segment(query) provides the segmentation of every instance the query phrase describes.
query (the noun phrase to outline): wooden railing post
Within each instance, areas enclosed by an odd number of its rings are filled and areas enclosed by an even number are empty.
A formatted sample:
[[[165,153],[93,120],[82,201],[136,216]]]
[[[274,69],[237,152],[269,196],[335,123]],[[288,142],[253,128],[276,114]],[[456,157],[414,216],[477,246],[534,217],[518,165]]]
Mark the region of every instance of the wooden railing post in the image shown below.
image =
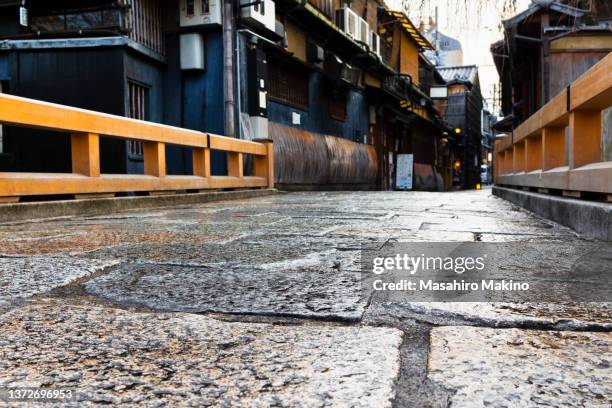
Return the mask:
[[[144,164],[144,171],[145,175],[160,177],[165,177],[166,175],[165,143],[155,142],[143,142]]]
[[[73,133],[71,136],[71,147],[72,169],[72,173],[80,174],[91,177],[100,177],[99,135],[92,133]]]
[[[601,122],[601,110],[580,110],[570,112],[569,125],[569,164],[571,169],[583,166],[587,164],[601,162],[601,135],[602,131]]]
[[[513,147],[509,147],[511,148],[506,149],[504,154],[505,160],[504,169],[505,173],[503,174],[509,174],[514,173],[514,168],[513,151]]]
[[[265,177],[267,180],[267,188],[274,188],[275,184],[274,163],[273,141],[270,139],[255,139],[254,141],[266,144],[266,156],[254,156],[254,175],[260,177]]]
[[[210,158],[210,149],[206,148],[192,148],[193,175],[203,177],[210,177],[211,173]]]
[[[227,164],[228,176],[237,177],[243,177],[243,154],[236,152],[227,152]]]
[[[514,149],[513,156],[514,161],[513,166],[514,173],[519,173],[525,171],[525,144],[523,140],[514,144],[513,149]]]
[[[525,138],[525,172],[530,172],[542,169],[543,165],[542,146],[542,135],[541,134]]]
[[[566,165],[565,150],[565,127],[544,127],[542,134],[542,145],[543,171]]]

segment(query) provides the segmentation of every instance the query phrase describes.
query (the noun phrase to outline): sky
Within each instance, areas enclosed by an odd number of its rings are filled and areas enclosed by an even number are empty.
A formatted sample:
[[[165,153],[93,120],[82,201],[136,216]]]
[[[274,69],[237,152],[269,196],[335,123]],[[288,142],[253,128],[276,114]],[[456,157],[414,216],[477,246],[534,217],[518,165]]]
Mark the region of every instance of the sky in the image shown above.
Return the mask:
[[[526,9],[532,0],[515,0],[516,7],[508,9],[507,4],[513,2],[509,0],[403,0],[409,16],[417,27],[422,19],[426,24],[430,16],[435,16],[435,10],[438,6],[438,21],[439,31],[460,41],[462,45],[464,56],[464,65],[477,65],[479,69],[479,76],[483,95],[491,109],[493,100],[493,86],[498,84],[499,80],[490,51],[490,45],[503,38],[501,23],[502,19],[506,19]],[[389,6],[396,9],[402,9],[402,0],[386,0]]]

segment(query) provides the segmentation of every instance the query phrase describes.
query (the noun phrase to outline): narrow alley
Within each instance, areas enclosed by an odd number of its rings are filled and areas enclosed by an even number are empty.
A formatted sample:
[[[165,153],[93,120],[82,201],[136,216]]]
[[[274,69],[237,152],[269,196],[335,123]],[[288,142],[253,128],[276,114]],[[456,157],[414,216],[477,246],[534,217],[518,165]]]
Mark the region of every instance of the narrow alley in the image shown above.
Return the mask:
[[[89,403],[209,406],[349,406],[353,407],[486,406],[611,406],[612,390],[609,379],[612,344],[610,303],[538,303],[538,296],[529,303],[420,303],[385,297],[359,288],[366,276],[362,273],[360,251],[363,242],[421,242],[548,243],[557,267],[571,266],[575,249],[603,244],[527,212],[485,190],[449,193],[390,192],[282,193],[251,199],[97,216],[5,223],[0,230],[0,382],[78,390],[78,398],[66,406]],[[508,268],[527,268],[539,259],[526,259]]]

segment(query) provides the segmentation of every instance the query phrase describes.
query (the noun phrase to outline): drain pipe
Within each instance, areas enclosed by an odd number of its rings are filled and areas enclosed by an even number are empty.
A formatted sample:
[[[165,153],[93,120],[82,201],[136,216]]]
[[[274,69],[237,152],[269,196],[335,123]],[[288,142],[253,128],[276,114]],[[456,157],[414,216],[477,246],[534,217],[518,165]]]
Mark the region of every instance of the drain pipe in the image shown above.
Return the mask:
[[[236,137],[235,127],[236,119],[234,85],[234,69],[233,62],[234,58],[233,35],[233,0],[223,0],[223,78],[224,116],[224,127],[225,135],[229,137]]]

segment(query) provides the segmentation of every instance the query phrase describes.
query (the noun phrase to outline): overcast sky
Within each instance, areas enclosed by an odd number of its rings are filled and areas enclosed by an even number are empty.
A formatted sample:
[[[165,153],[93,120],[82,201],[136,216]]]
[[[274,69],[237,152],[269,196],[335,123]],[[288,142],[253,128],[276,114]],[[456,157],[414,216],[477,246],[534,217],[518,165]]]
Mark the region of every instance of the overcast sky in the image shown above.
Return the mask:
[[[427,23],[429,16],[435,16],[436,5],[438,9],[438,23],[440,32],[457,39],[462,43],[465,65],[478,65],[483,96],[487,99],[490,107],[493,96],[493,85],[498,83],[498,77],[490,51],[490,45],[503,38],[500,24],[502,19],[506,19],[527,8],[532,0],[516,0],[516,9],[508,10],[507,5],[513,2],[509,0],[408,0],[409,14],[414,23],[418,26],[421,19]],[[392,8],[401,9],[402,5],[401,0],[387,0],[387,4]]]

